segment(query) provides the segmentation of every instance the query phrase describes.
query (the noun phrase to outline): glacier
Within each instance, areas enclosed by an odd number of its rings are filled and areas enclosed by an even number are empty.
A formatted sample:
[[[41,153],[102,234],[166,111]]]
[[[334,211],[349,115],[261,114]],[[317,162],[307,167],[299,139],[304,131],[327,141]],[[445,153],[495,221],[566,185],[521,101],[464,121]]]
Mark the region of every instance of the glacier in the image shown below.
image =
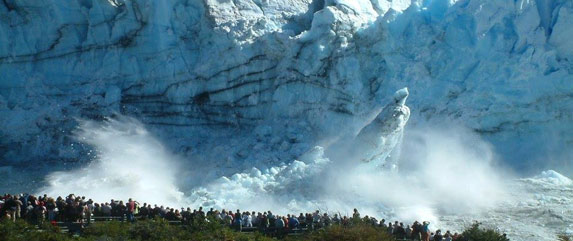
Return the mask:
[[[332,200],[321,200],[312,193],[320,187],[307,186],[302,199],[281,183],[305,187],[319,176],[331,181],[338,147],[348,144],[378,116],[388,112],[396,90],[408,87],[408,125],[391,137],[391,144],[383,153],[394,166],[401,155],[400,171],[416,170],[411,174],[380,176],[370,173],[353,183],[337,185],[343,190],[351,192],[373,180],[399,185],[403,182],[412,182],[433,201],[450,204],[461,202],[459,209],[467,209],[470,204],[444,191],[425,193],[431,188],[447,189],[450,180],[439,178],[429,186],[412,174],[433,175],[418,167],[414,159],[461,169],[461,164],[438,161],[451,156],[469,160],[483,186],[471,180],[459,189],[475,188],[476,193],[464,193],[482,201],[489,207],[502,203],[492,221],[501,225],[513,218],[529,220],[538,214],[551,220],[538,227],[517,225],[510,232],[525,240],[517,230],[526,228],[543,241],[543,233],[563,231],[566,222],[573,217],[567,210],[573,197],[559,197],[559,191],[571,189],[566,175],[573,173],[570,164],[573,159],[573,40],[573,2],[568,0],[525,0],[503,1],[469,0],[192,0],[157,1],[143,0],[6,1],[0,3],[0,175],[7,177],[0,190],[15,190],[58,186],[81,174],[106,181],[146,186],[146,180],[119,172],[111,180],[88,169],[114,166],[114,156],[94,150],[114,146],[101,140],[79,140],[77,130],[91,121],[105,121],[108,116],[130,116],[140,121],[134,126],[120,126],[121,131],[94,128],[105,137],[140,144],[139,153],[158,148],[157,161],[176,159],[183,167],[178,170],[179,179],[164,181],[173,199],[180,199],[182,190],[197,203],[246,205],[240,197],[261,191],[271,199],[300,200],[287,206],[293,209],[323,204],[335,208],[344,208],[343,202],[368,206],[372,212],[384,212],[408,219],[416,217],[396,206],[406,200],[386,200],[385,205],[372,204],[380,196],[368,194],[372,189],[358,189],[355,194],[365,200],[360,204],[328,192]],[[518,179],[508,195],[485,187],[497,187],[502,177],[488,174],[496,171],[482,165],[481,161],[532,178]],[[426,208],[429,204],[415,211],[452,225],[463,224],[473,216],[445,214]],[[479,194],[519,196],[517,189],[526,194],[523,201],[481,200]],[[436,125],[470,137],[469,141],[452,133],[444,136],[425,127]],[[480,153],[474,153],[448,139],[479,144]],[[148,142],[140,143],[123,130],[139,129],[142,138],[154,137]],[[400,152],[411,147],[441,150],[456,145],[455,152],[438,151]],[[144,166],[154,161],[143,158]],[[155,174],[142,168],[142,173]],[[537,213],[544,208],[552,211]]]
[[[38,160],[73,161],[87,151],[70,145],[74,142],[69,133],[79,124],[74,118],[99,119],[117,113],[136,117],[160,134],[172,150],[221,165],[238,164],[250,159],[262,159],[254,154],[245,154],[256,145],[249,141],[236,141],[220,146],[205,139],[230,139],[260,128],[270,130],[284,151],[276,156],[279,161],[291,160],[319,142],[338,136],[340,125],[351,133],[358,131],[381,107],[382,100],[404,85],[410,88],[411,125],[442,119],[453,120],[478,132],[494,145],[508,165],[518,170],[526,171],[539,167],[561,167],[573,157],[566,151],[572,142],[572,57],[569,24],[573,7],[571,1],[557,0],[484,1],[476,0],[391,1],[295,0],[271,1],[199,1],[195,0],[163,2],[147,1],[81,1],[66,2],[39,1],[25,4],[10,0],[0,5],[0,65],[0,125],[0,154],[4,164],[19,166]],[[226,160],[217,161],[219,155],[209,156],[203,150],[246,143]],[[272,149],[266,140],[260,143],[265,150]]]

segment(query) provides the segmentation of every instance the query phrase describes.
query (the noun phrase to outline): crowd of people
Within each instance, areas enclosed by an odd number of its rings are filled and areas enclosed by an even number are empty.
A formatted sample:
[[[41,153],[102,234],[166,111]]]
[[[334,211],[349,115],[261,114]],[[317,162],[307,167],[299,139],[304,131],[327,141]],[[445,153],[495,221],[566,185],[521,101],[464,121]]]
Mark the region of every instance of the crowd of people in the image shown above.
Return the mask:
[[[35,224],[46,222],[78,222],[82,224],[88,224],[97,218],[108,220],[117,220],[133,222],[137,220],[161,218],[169,221],[187,224],[192,224],[196,222],[209,222],[216,221],[240,231],[247,229],[267,232],[271,231],[279,234],[295,231],[315,230],[333,225],[351,226],[359,222],[375,226],[386,230],[398,239],[429,241],[450,241],[461,240],[461,235],[447,231],[443,234],[441,230],[430,231],[429,222],[415,222],[411,225],[405,225],[398,221],[386,223],[385,218],[379,221],[373,217],[366,216],[362,217],[356,208],[351,217],[334,214],[322,213],[318,210],[311,213],[289,214],[285,216],[277,215],[270,211],[260,212],[235,210],[215,210],[211,208],[206,212],[201,206],[197,209],[185,208],[178,209],[144,203],[142,205],[137,201],[130,199],[126,202],[112,199],[108,202],[98,203],[84,197],[71,194],[64,198],[60,197],[54,198],[44,195],[38,197],[26,194],[14,195],[6,194],[0,197],[0,218],[10,220],[23,219]]]

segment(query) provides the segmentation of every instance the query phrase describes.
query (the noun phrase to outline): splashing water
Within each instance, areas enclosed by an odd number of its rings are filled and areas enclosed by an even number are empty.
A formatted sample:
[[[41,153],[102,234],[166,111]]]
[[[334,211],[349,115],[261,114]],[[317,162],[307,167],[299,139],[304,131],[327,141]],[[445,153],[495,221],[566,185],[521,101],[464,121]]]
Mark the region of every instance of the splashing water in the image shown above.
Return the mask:
[[[409,134],[404,146],[410,153],[403,158],[405,168],[399,172],[370,170],[361,167],[357,160],[354,169],[348,166],[349,161],[335,162],[324,156],[323,147],[315,147],[296,161],[261,171],[255,168],[249,171],[235,174],[229,178],[223,177],[208,185],[195,189],[191,195],[194,205],[214,206],[218,208],[252,208],[258,210],[274,210],[293,213],[306,212],[317,209],[336,213],[340,211],[344,216],[347,211],[357,207],[364,213],[380,217],[393,218],[409,222],[416,220],[428,220],[437,225],[440,214],[465,213],[478,212],[492,207],[507,198],[503,178],[508,177],[503,172],[492,167],[494,159],[490,146],[471,133],[460,128],[455,128],[434,130],[425,128],[413,131]]]
[[[69,172],[57,172],[48,176],[49,186],[40,192],[55,196],[71,193],[81,194],[99,201],[108,200],[112,198],[124,200],[130,198],[151,203],[174,206],[187,205],[234,209],[272,210],[276,212],[291,213],[306,212],[317,209],[325,211],[346,213],[356,207],[364,213],[379,217],[394,218],[408,222],[415,220],[428,220],[437,225],[441,213],[466,213],[491,207],[505,198],[501,172],[490,167],[494,155],[487,144],[464,129],[439,129],[431,128],[412,130],[405,136],[403,147],[406,153],[401,160],[400,172],[387,172],[362,168],[357,160],[355,169],[348,166],[351,161],[333,161],[325,155],[324,148],[319,146],[312,148],[305,154],[289,163],[278,164],[263,171],[255,168],[243,172],[239,171],[230,177],[222,177],[199,187],[192,185],[178,187],[176,182],[180,161],[172,155],[136,120],[122,117],[118,119],[109,119],[101,123],[83,121],[76,135],[77,139],[95,148],[98,153],[97,158],[85,168]],[[179,188],[188,192],[186,197]]]
[[[532,178],[517,179],[492,165],[496,158],[491,146],[470,131],[460,128],[431,126],[409,128],[403,139],[399,172],[369,170],[365,168],[348,166],[351,161],[338,162],[325,156],[324,147],[315,147],[292,162],[279,164],[263,170],[254,168],[199,185],[192,183],[178,186],[176,181],[182,162],[169,153],[138,121],[130,118],[108,119],[102,123],[84,121],[76,133],[77,139],[95,148],[98,154],[91,164],[84,168],[68,172],[56,172],[47,177],[49,185],[38,192],[55,196],[73,193],[87,196],[99,202],[113,198],[125,200],[131,197],[144,202],[173,206],[199,206],[261,211],[270,210],[279,214],[307,212],[317,209],[326,212],[347,215],[355,206],[362,214],[410,223],[414,220],[432,221],[432,229],[448,227],[453,231],[460,231],[475,220],[479,220],[508,234],[514,240],[554,240],[554,234],[560,232],[573,233],[571,206],[573,181],[554,171],[546,171]],[[188,194],[183,195],[179,188]]]
[[[49,185],[38,192],[53,196],[66,195],[72,193],[88,197],[98,201],[105,201],[111,199],[127,200],[129,198],[133,198],[151,203],[169,205],[180,204],[183,200],[183,193],[179,191],[176,185],[176,173],[178,161],[145,129],[141,123],[134,119],[125,117],[121,117],[117,119],[108,119],[102,123],[98,123],[91,121],[82,121],[75,137],[80,141],[94,147],[97,151],[96,159],[84,168],[68,172],[57,172],[46,177]]]

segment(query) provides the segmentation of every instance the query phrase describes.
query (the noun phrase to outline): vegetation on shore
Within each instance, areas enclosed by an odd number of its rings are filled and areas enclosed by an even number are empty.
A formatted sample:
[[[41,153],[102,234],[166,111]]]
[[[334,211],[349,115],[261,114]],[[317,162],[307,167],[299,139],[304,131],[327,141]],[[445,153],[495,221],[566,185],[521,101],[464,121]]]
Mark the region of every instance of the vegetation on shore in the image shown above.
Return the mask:
[[[395,241],[394,237],[387,233],[385,229],[362,223],[350,226],[333,225],[326,228],[293,236],[289,235],[280,235],[271,237],[258,232],[246,233],[237,232],[226,226],[223,226],[216,222],[196,222],[191,225],[170,225],[167,221],[160,219],[140,221],[134,223],[113,221],[107,222],[94,223],[83,229],[81,233],[77,234],[62,233],[60,229],[47,223],[39,226],[29,224],[20,220],[16,222],[5,220],[0,222],[0,240],[7,241],[66,241],[70,240],[87,241],[108,241],[123,240],[127,241],[152,240],[216,240],[227,241],[231,240],[244,241],[265,241],[281,239],[287,241],[313,241],[326,240],[355,241]],[[481,228],[479,223],[475,223],[463,232],[463,241],[509,241],[503,235],[494,230]],[[570,240],[563,236],[559,240],[563,241]]]

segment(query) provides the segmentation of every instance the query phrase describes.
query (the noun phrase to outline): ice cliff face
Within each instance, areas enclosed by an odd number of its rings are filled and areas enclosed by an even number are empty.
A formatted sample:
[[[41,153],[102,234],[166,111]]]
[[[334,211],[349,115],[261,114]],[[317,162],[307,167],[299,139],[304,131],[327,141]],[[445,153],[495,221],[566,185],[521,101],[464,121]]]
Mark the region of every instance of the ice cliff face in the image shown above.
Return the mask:
[[[377,0],[180,0],[176,1],[112,0],[44,1],[24,2],[7,0],[0,3],[0,159],[5,165],[21,165],[36,160],[75,159],[86,151],[71,144],[70,132],[78,125],[74,118],[100,119],[104,116],[119,113],[136,117],[152,128],[175,150],[219,166],[233,166],[246,160],[283,161],[303,153],[316,143],[337,136],[342,132],[356,133],[376,114],[397,89],[408,86],[410,90],[411,124],[448,119],[474,129],[495,144],[499,152],[516,168],[527,168],[549,154],[559,156],[573,141],[573,31],[573,2],[565,0],[527,0],[505,1],[466,0],[393,1]]]

